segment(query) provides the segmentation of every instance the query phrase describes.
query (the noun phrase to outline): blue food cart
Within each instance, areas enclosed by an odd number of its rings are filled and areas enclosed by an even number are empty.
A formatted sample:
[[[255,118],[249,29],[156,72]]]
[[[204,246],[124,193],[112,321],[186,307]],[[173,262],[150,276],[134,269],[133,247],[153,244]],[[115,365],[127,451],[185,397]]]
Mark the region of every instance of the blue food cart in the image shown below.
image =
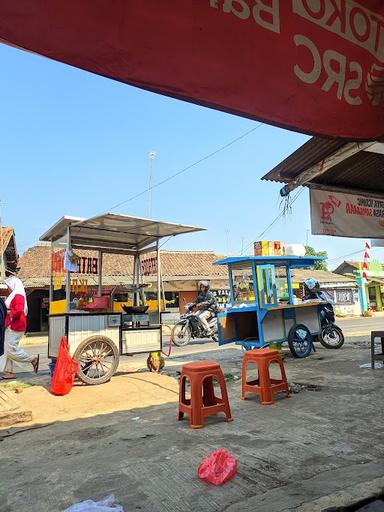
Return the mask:
[[[246,350],[265,347],[273,344],[278,345],[287,342],[294,357],[303,358],[308,356],[313,348],[313,337],[320,335],[321,330],[320,321],[320,307],[326,303],[321,301],[303,302],[294,295],[291,270],[297,268],[312,268],[317,260],[323,259],[316,257],[278,256],[245,256],[228,258],[215,262],[215,265],[227,265],[230,290],[230,303],[225,312],[218,315],[218,333],[219,345],[234,343],[243,346]]]

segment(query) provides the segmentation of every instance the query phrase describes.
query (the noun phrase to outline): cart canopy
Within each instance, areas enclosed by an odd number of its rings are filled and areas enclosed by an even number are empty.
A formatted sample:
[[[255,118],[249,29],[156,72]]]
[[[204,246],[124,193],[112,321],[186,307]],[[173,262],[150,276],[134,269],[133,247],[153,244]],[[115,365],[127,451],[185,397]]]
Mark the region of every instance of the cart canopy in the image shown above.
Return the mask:
[[[212,263],[215,265],[228,265],[241,267],[242,265],[246,265],[253,261],[258,265],[269,265],[271,264],[277,266],[288,266],[292,268],[306,268],[313,267],[317,261],[326,259],[323,257],[314,257],[306,256],[302,257],[292,256],[246,256],[242,257],[231,257]]]
[[[134,253],[142,252],[152,248],[161,238],[205,230],[204,228],[175,224],[118,214],[108,213],[87,219],[69,216],[64,216],[39,238],[40,240],[53,242],[65,236],[69,227],[71,238],[71,247],[101,250],[105,252]]]

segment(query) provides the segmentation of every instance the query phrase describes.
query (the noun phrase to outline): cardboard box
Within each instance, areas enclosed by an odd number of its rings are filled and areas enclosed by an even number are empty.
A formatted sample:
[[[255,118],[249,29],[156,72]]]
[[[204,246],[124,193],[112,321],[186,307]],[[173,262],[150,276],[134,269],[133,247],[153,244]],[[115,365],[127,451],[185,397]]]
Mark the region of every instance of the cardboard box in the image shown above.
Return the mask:
[[[283,248],[284,244],[279,241],[255,241],[254,244],[254,256],[280,256],[284,254]]]

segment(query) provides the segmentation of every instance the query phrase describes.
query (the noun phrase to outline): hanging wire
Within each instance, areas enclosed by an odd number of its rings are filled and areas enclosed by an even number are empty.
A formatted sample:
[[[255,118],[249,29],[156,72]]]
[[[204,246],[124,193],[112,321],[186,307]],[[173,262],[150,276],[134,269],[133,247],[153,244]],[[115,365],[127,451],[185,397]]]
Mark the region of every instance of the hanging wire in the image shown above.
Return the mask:
[[[259,240],[265,235],[280,218],[286,215],[285,210],[284,208],[267,227],[260,233],[256,239]],[[302,187],[290,201],[289,206],[291,210],[293,205],[298,198],[302,193],[305,190]],[[242,253],[243,254],[253,245],[254,241],[253,239],[247,246],[246,246]]]
[[[96,216],[108,213],[125,204],[144,195],[155,188],[157,188],[177,177],[185,173],[196,166],[205,161],[206,161],[231,146],[242,140],[261,127],[265,123],[259,122],[251,129],[245,132],[239,136],[215,150],[178,171],[159,182],[124,200],[112,206],[107,210],[95,215]],[[19,247],[30,247],[34,245],[40,241],[36,240],[28,244],[24,244]]]
[[[204,162],[233,145],[245,138],[258,129],[264,124],[260,122],[255,126],[251,129],[215,150],[178,171],[159,182],[153,185],[148,187],[140,192],[131,196],[125,200],[118,203],[108,209],[107,213],[127,203],[144,195],[155,188],[157,188],[185,173],[191,169]]]

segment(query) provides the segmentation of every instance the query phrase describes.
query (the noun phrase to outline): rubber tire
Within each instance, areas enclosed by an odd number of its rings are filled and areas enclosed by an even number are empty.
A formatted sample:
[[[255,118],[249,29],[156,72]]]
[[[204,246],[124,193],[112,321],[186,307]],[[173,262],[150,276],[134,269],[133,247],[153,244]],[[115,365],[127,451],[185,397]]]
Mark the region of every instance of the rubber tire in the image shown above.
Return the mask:
[[[342,347],[344,343],[345,340],[344,335],[342,331],[338,326],[334,325],[333,324],[333,329],[338,332],[340,339],[339,343],[336,345],[328,345],[323,338],[323,333],[324,329],[319,337],[319,340],[322,345],[323,346],[328,349],[338,349]]]
[[[185,325],[185,322],[184,324],[180,322],[176,324],[175,324],[172,330],[172,344],[173,342],[176,346],[181,347],[188,345],[189,341],[190,342],[192,335],[191,327],[188,324],[187,328],[190,334],[182,341],[178,340],[174,333],[175,333],[175,328],[178,326]],[[185,340],[186,338],[186,341],[184,341]]]
[[[112,377],[116,371],[119,363],[119,353],[118,349],[113,341],[106,337],[102,336],[95,335],[83,341],[78,347],[73,357],[78,360],[81,354],[86,346],[97,341],[99,342],[101,341],[108,345],[113,351],[114,361],[110,371],[98,379],[91,378],[82,372],[79,361],[79,367],[78,376],[80,380],[86,384],[91,385],[97,385],[105,383],[109,381]]]
[[[305,325],[301,324],[296,324],[291,327],[291,328],[289,332],[288,339],[288,344],[293,357],[298,358],[303,358],[308,357],[313,349],[313,341],[312,336],[309,330]],[[301,329],[305,330],[309,334],[311,342],[309,345],[309,347],[306,352],[302,353],[300,353],[296,352],[296,350],[294,346],[294,335],[297,329]]]

